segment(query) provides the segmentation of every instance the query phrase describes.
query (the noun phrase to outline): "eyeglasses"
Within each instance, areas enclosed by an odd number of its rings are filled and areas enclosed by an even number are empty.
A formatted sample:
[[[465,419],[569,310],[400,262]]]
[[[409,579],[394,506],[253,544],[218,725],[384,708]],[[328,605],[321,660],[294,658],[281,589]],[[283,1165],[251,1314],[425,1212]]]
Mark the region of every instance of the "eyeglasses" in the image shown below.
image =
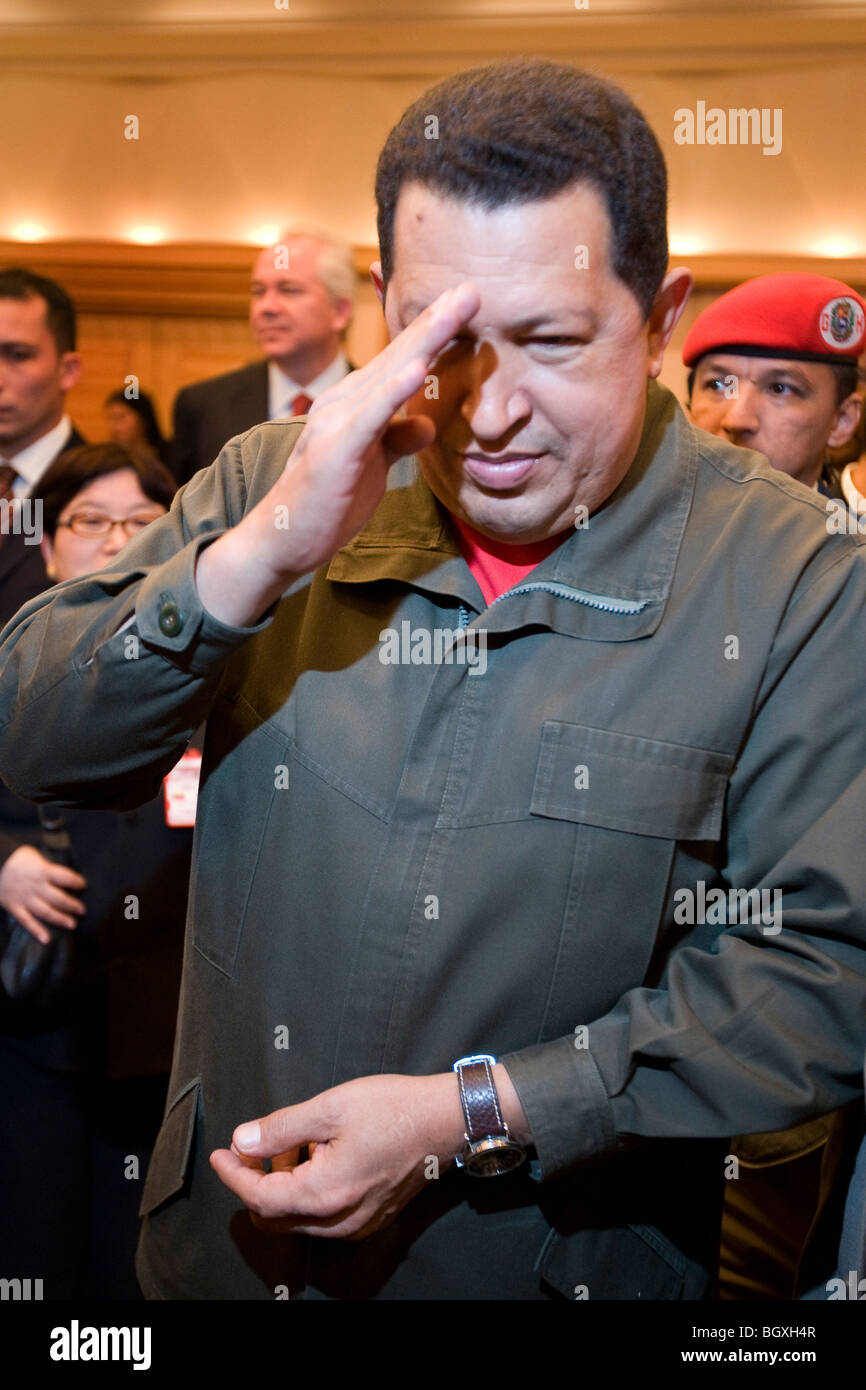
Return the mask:
[[[89,538],[105,537],[117,524],[122,527],[127,538],[132,538],[163,514],[154,512],[138,514],[125,518],[112,518],[104,514],[89,512],[80,512],[57,524],[57,528],[66,527],[79,536]]]

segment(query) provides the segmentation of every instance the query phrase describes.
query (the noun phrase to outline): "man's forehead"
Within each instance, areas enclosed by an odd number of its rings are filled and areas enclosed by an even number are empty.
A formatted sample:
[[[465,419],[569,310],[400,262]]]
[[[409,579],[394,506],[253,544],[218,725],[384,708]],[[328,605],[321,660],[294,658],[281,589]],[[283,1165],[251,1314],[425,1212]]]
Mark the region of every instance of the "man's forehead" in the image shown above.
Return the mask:
[[[0,296],[0,338],[7,340],[11,338],[26,339],[34,342],[42,338],[47,331],[47,304],[40,296],[34,295],[22,299]]]
[[[508,202],[489,208],[478,200],[457,198],[416,182],[404,185],[397,202],[394,220],[394,268],[407,276],[419,261],[432,267],[443,262],[464,267],[469,276],[480,268],[505,275],[520,260],[543,272],[574,271],[580,247],[590,242],[596,256],[606,260],[611,236],[605,203],[595,188],[586,182],[574,183],[546,198]]]
[[[264,248],[260,251],[253,268],[252,276],[254,280],[263,276],[275,274],[287,279],[297,276],[299,272],[314,273],[317,267],[321,244],[311,237],[305,236],[289,236],[269,247]]]

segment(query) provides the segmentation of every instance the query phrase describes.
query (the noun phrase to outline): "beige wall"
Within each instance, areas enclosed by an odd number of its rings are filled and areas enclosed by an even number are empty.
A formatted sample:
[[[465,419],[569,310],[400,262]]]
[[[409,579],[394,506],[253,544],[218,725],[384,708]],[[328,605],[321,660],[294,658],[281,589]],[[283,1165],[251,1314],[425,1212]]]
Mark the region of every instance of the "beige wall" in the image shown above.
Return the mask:
[[[16,116],[1,123],[0,156],[3,172],[0,236],[14,237],[21,221],[37,222],[52,236],[124,239],[134,225],[160,225],[169,240],[254,241],[256,228],[297,218],[325,221],[356,244],[376,242],[372,190],[376,157],[386,132],[405,106],[441,74],[434,69],[421,78],[383,79],[246,73],[137,82],[0,72],[0,109]],[[672,244],[687,251],[815,254],[834,236],[850,242],[852,255],[866,253],[866,200],[863,195],[866,136],[862,119],[863,64],[833,62],[762,72],[685,73],[676,77],[618,72],[613,62],[606,69],[636,97],[660,138],[670,167]],[[782,110],[783,152],[766,157],[757,146],[685,146],[674,143],[674,112],[701,100],[724,108],[749,106]],[[140,139],[124,140],[124,117],[138,115]]]
[[[742,275],[803,262],[843,276],[866,259],[866,129],[861,114],[866,32],[862,19],[802,14],[776,2],[718,9],[686,3],[591,3],[585,13],[564,18],[571,5],[537,4],[537,22],[520,22],[534,7],[442,3],[422,19],[423,6],[388,0],[366,7],[368,23],[337,22],[335,6],[292,0],[295,21],[323,15],[331,24],[262,22],[262,3],[240,0],[209,11],[211,25],[180,23],[193,10],[170,0],[127,7],[70,0],[43,34],[22,22],[28,7],[11,8],[20,28],[4,30],[10,0],[0,0],[0,169],[0,238],[15,243],[22,223],[38,223],[49,237],[123,242],[134,226],[158,226],[170,243],[221,243],[237,252],[263,227],[301,218],[330,225],[359,248],[375,244],[374,167],[381,140],[408,103],[447,72],[515,52],[536,52],[596,67],[620,81],[645,110],[669,160],[672,262],[689,265],[705,256],[737,256]],[[235,302],[230,311],[152,312],[145,301],[118,312],[116,304],[83,305],[81,337],[87,371],[72,404],[84,430],[98,432],[103,395],[132,371],[156,396],[164,418],[180,384],[248,361],[256,352]],[[782,111],[782,152],[774,157],[753,146],[680,145],[674,141],[675,111],[701,102],[724,108],[748,106]],[[357,362],[366,361],[384,339],[379,307],[366,283],[348,348]],[[662,376],[679,393],[684,379],[677,350],[696,311],[720,286],[705,283],[688,308]],[[5,245],[4,255],[33,261],[38,247]],[[77,9],[95,24],[62,32],[62,14],[72,22]],[[512,13],[511,28],[470,18]],[[139,139],[124,139],[126,117],[138,117]],[[813,259],[829,249],[848,260]],[[121,26],[155,16],[152,27]],[[177,29],[158,29],[159,15]]]

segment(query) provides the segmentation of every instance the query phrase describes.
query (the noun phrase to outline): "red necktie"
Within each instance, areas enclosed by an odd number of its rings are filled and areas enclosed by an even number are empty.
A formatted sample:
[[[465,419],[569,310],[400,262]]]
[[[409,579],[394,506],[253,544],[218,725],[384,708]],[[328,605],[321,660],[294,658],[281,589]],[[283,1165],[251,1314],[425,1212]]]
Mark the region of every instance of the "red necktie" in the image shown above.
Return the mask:
[[[14,498],[13,487],[15,480],[18,476],[17,471],[11,466],[7,464],[0,464],[0,501],[10,501]],[[0,525],[0,546],[5,539],[6,529]]]
[[[291,414],[295,416],[307,414],[312,404],[312,399],[304,393],[300,391],[293,399],[291,403]]]
[[[7,464],[0,464],[0,501],[13,497],[13,486],[15,481],[18,476],[17,471],[11,466]]]

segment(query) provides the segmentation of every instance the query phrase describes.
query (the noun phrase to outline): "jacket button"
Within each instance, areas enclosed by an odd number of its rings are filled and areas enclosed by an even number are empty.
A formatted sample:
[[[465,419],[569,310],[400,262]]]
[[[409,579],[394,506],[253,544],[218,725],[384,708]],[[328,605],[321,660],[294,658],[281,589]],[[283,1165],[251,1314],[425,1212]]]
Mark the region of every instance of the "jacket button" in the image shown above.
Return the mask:
[[[161,632],[165,635],[171,637],[179,635],[183,628],[183,621],[178,607],[169,594],[160,595],[162,601],[158,618],[158,625]]]

